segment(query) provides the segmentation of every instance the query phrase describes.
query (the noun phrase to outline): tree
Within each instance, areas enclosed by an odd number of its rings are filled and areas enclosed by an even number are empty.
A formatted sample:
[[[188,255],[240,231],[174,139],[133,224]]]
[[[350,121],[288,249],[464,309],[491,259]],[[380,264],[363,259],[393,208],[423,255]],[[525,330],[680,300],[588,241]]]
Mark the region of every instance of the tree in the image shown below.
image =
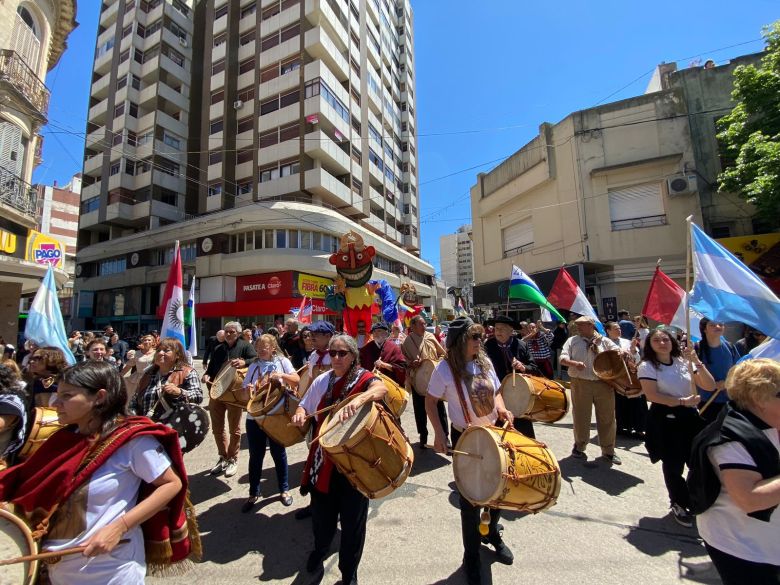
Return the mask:
[[[718,122],[718,138],[728,158],[734,161],[732,165],[725,168],[719,176],[719,186],[722,191],[734,192],[756,206],[759,216],[773,227],[780,225],[780,19],[764,29],[763,34],[768,44],[760,66],[738,66],[734,72],[734,89],[731,96],[737,104],[733,110]]]

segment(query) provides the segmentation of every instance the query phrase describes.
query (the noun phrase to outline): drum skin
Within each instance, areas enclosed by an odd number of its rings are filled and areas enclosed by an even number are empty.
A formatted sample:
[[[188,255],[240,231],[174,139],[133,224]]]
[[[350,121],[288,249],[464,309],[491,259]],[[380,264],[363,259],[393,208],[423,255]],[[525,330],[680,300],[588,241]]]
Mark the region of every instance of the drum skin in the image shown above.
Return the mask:
[[[333,411],[323,423],[320,434],[320,445],[339,470],[355,488],[370,499],[380,498],[390,494],[404,482],[410,473],[414,459],[413,450],[407,438],[390,414],[370,401],[361,406],[355,414],[343,423],[338,423],[338,414],[343,407]]]
[[[39,553],[38,543],[33,540],[31,532],[23,520],[8,510],[0,509],[0,559],[4,560]],[[30,562],[18,563],[0,567],[0,585],[31,585],[36,581],[38,566],[38,560]]]
[[[314,379],[323,373],[329,371],[332,367],[329,365],[323,365],[319,366],[315,365],[312,369],[312,374],[310,377],[308,366],[303,366],[302,371],[298,370],[300,378],[298,386],[298,397],[302,400]]]
[[[636,365],[629,366],[617,350],[608,350],[601,352],[594,357],[593,368],[594,373],[599,379],[608,383],[620,394],[630,398],[642,395],[641,384],[636,374]]]
[[[457,443],[453,457],[453,467],[458,490],[472,505],[536,513],[547,509],[555,504],[560,493],[561,477],[559,466],[555,456],[540,442],[525,436],[513,429],[506,429],[490,426],[472,426],[465,430]],[[467,453],[478,457],[462,454]]]
[[[34,421],[29,434],[18,454],[19,460],[23,460],[28,458],[39,449],[42,443],[64,426],[59,424],[56,409],[49,407],[34,407]]]
[[[383,402],[394,416],[399,419],[406,408],[409,398],[408,392],[394,381],[394,380],[377,369],[372,372],[386,385],[387,392],[383,400]]]
[[[554,423],[562,419],[569,411],[570,403],[564,387],[554,381],[543,377],[518,374],[508,374],[501,383],[501,392],[507,409],[516,417],[528,418],[536,422]]]
[[[420,366],[414,370],[413,379],[413,388],[420,396],[426,396],[429,382],[434,370],[439,362],[431,360],[422,360]]]
[[[249,391],[242,388],[244,379],[249,368],[234,368],[228,361],[220,370],[213,381],[209,389],[209,397],[213,400],[218,400],[245,409],[248,398],[243,396],[244,392]]]
[[[300,428],[291,424],[292,418],[301,400],[288,388],[280,387],[272,389],[267,384],[250,400],[246,406],[248,413],[270,438],[282,446],[287,447],[304,441],[311,424],[311,419],[307,419],[306,424]]]

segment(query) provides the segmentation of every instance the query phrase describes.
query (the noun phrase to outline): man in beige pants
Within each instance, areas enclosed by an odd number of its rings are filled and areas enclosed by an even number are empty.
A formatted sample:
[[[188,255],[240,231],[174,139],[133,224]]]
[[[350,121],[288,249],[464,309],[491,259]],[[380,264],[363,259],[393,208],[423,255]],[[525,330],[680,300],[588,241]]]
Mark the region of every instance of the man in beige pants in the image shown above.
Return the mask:
[[[596,355],[604,350],[620,350],[612,341],[596,332],[593,318],[583,316],[575,320],[577,334],[567,339],[562,349],[560,359],[561,365],[568,367],[568,373],[571,380],[571,394],[573,417],[574,446],[571,455],[576,458],[587,459],[586,448],[590,438],[590,428],[593,406],[595,406],[597,431],[603,459],[614,466],[623,463],[615,453],[616,430],[614,390],[606,383],[599,380],[593,371],[593,362]]]

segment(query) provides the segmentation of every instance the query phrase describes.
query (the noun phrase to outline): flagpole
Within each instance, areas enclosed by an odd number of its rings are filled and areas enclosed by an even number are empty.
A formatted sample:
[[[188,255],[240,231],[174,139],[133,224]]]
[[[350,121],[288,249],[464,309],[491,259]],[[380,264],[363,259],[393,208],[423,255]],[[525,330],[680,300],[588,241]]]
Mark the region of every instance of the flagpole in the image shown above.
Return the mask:
[[[687,249],[686,256],[686,285],[685,289],[686,299],[685,303],[686,323],[686,347],[693,349],[690,326],[690,298],[692,262],[691,224],[694,216],[691,215],[686,218]],[[691,371],[691,395],[697,394],[693,373],[693,362],[692,357],[689,353],[688,362],[689,373]]]

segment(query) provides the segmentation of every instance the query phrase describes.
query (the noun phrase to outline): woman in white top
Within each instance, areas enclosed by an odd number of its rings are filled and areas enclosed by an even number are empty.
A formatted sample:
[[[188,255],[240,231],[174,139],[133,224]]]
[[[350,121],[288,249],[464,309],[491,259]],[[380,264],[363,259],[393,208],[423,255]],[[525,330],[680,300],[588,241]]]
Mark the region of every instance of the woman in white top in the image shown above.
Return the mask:
[[[713,424],[732,431],[727,436],[738,440],[725,440],[720,428],[714,446],[708,447],[707,456],[721,484],[720,492],[714,503],[697,518],[697,526],[709,554],[725,585],[750,584],[780,584],[780,513],[776,508],[780,503],[780,395],[780,362],[768,359],[753,359],[741,363],[732,368],[726,380],[726,388],[731,402],[725,407],[727,412]],[[772,466],[770,455],[765,462],[752,458],[744,441],[750,441],[751,450],[763,441],[766,454],[777,452]],[[708,435],[715,430],[711,425],[704,434]]]
[[[153,335],[147,334],[140,338],[136,352],[129,358],[121,373],[125,378],[128,396],[134,396],[138,388],[139,381],[145,370],[153,364],[156,352],[156,341]],[[129,371],[130,376],[126,376]]]
[[[294,500],[289,493],[287,456],[285,448],[269,437],[258,425],[254,418],[247,416],[246,425],[249,453],[248,469],[249,473],[249,497],[242,507],[242,512],[246,513],[251,511],[261,497],[260,483],[266,447],[270,449],[274,461],[281,501],[284,506],[291,506]],[[264,334],[256,338],[254,346],[258,357],[250,366],[244,380],[244,386],[255,383],[267,375],[271,379],[296,388],[300,379],[288,358],[284,358],[274,335]]]
[[[486,426],[502,421],[512,424],[513,414],[507,410],[500,392],[500,383],[482,344],[485,333],[484,327],[467,318],[458,318],[451,323],[446,337],[447,357],[438,364],[431,377],[425,402],[426,412],[435,432],[434,450],[445,455],[447,435],[442,426],[437,408],[438,400],[446,400],[451,424],[452,443],[456,444],[466,427],[473,425]],[[461,529],[464,548],[464,567],[469,585],[482,584],[480,555],[481,537],[479,532],[480,508],[472,504],[459,493],[461,516]],[[495,549],[498,561],[505,564],[512,564],[514,556],[502,539],[498,525],[500,509],[491,509],[487,540]]]
[[[636,315],[634,318],[634,323],[636,330],[635,336],[639,342],[639,346],[640,350],[644,345],[646,338],[650,331],[647,320],[643,315]]]
[[[699,396],[692,384],[692,376],[697,387],[713,389],[716,381],[701,363],[693,350],[688,347],[683,357],[677,338],[662,328],[650,333],[645,341],[644,358],[639,367],[638,374],[643,392],[651,403],[647,428],[646,447],[653,463],[660,460],[674,518],[682,526],[691,527],[693,523],[689,512],[690,498],[683,472],[688,460],[693,439],[704,426],[696,408],[700,401]],[[693,363],[693,373],[689,369],[689,358]]]

